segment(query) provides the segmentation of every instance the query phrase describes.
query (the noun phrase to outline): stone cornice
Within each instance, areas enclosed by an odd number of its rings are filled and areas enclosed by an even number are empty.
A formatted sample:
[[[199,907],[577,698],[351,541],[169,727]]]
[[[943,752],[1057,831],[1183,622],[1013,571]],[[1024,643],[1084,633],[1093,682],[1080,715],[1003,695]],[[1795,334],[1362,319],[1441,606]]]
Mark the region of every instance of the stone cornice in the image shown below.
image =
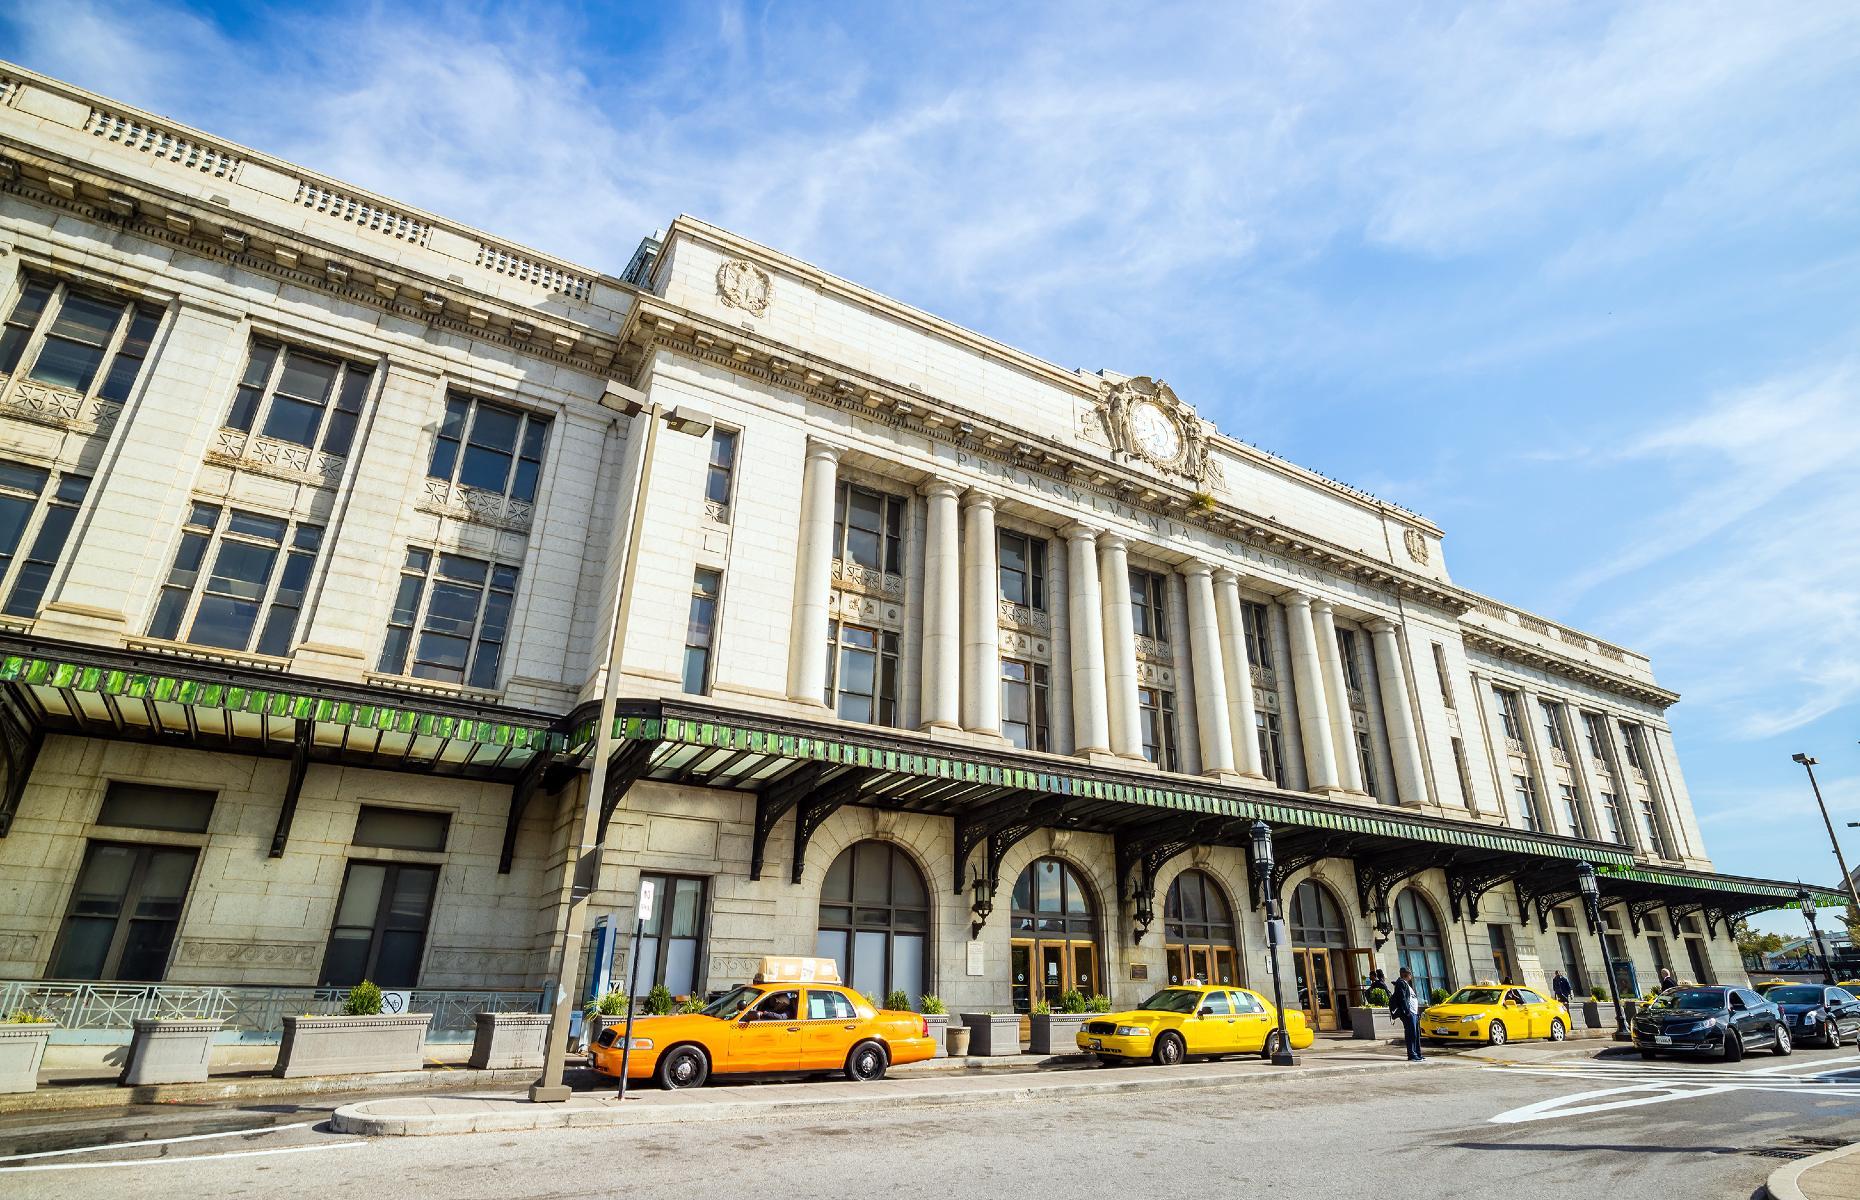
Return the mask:
[[[1596,667],[1524,642],[1511,640],[1462,622],[1460,628],[1462,639],[1468,648],[1657,706],[1663,710],[1680,700],[1680,694],[1650,683]]]

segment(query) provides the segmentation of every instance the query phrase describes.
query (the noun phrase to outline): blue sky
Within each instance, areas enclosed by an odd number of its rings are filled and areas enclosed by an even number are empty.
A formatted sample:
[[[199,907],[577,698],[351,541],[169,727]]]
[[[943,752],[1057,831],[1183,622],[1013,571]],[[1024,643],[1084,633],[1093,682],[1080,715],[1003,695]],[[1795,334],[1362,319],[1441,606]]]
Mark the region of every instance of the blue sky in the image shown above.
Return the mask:
[[[1458,582],[1651,654],[1662,681],[1686,697],[1670,716],[1714,859],[1724,871],[1835,881],[1836,873],[1793,750],[1818,754],[1837,823],[1860,819],[1860,14],[1850,5],[1645,4],[924,5],[465,6],[257,5],[233,9],[25,0],[0,17],[0,54],[427,208],[613,272],[642,235],[686,210],[1063,365],[1159,375],[1232,434],[1425,513],[1448,531],[1447,558]]]

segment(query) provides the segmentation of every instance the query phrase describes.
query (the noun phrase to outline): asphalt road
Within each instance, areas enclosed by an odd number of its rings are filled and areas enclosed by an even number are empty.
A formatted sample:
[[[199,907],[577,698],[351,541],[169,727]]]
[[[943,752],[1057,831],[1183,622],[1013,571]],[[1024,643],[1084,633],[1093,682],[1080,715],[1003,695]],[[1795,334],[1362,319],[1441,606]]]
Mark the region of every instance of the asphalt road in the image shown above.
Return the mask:
[[[100,1197],[387,1196],[397,1200],[666,1195],[879,1196],[933,1200],[1032,1195],[1135,1198],[1248,1188],[1285,1196],[1491,1197],[1496,1194],[1608,1197],[1623,1200],[1752,1196],[1783,1157],[1860,1139],[1860,1056],[1849,1050],[1800,1050],[1789,1059],[1760,1055],[1736,1066],[1658,1062],[1572,1051],[1552,1060],[1484,1065],[1462,1057],[1372,1074],[1281,1078],[1234,1088],[994,1106],[875,1110],[855,1124],[804,1116],[737,1123],[366,1141],[318,1129],[328,1105],[30,1115],[0,1121],[0,1197]]]

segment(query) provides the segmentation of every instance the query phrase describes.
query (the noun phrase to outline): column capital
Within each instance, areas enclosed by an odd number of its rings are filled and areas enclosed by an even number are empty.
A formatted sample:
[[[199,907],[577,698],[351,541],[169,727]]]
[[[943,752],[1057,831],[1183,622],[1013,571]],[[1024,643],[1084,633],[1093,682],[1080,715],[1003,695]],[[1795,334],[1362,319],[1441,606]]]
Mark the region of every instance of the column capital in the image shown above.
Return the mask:
[[[809,459],[823,458],[837,464],[840,457],[845,451],[845,447],[810,435],[807,440],[807,455]]]
[[[1114,532],[1105,531],[1100,533],[1097,540],[1100,548],[1111,551],[1126,551],[1129,543],[1123,536]]]
[[[1065,526],[1058,531],[1061,537],[1068,541],[1087,541],[1096,542],[1101,535],[1102,531],[1092,526],[1077,522],[1073,522]]]
[[[997,497],[993,494],[976,487],[970,486],[962,494],[962,505],[965,511],[977,508],[985,507],[992,510],[997,501]]]
[[[1212,577],[1213,569],[1210,564],[1197,559],[1182,564],[1178,569],[1181,574],[1187,577]]]
[[[1223,587],[1232,586],[1237,587],[1240,577],[1237,572],[1225,567],[1221,567],[1214,570],[1213,575],[1215,582]]]
[[[1278,598],[1281,603],[1290,607],[1310,610],[1313,604],[1313,598],[1305,593],[1294,589],[1282,593]]]
[[[1399,627],[1392,621],[1385,617],[1376,617],[1364,623],[1364,628],[1372,634],[1381,635],[1393,635]]]
[[[1310,601],[1310,607],[1315,614],[1334,614],[1334,607],[1330,600],[1320,597],[1312,597]]]
[[[955,498],[961,494],[962,488],[949,480],[933,477],[919,484],[917,491],[927,497],[942,497]]]

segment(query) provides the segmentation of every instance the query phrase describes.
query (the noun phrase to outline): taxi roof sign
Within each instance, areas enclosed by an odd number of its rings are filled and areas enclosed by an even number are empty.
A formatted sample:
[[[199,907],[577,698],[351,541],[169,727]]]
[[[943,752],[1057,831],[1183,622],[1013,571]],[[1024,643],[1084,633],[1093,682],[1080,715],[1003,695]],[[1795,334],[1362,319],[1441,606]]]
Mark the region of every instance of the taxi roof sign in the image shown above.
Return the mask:
[[[836,959],[830,958],[799,956],[765,956],[759,964],[753,982],[758,983],[817,983],[837,984],[841,982]]]

